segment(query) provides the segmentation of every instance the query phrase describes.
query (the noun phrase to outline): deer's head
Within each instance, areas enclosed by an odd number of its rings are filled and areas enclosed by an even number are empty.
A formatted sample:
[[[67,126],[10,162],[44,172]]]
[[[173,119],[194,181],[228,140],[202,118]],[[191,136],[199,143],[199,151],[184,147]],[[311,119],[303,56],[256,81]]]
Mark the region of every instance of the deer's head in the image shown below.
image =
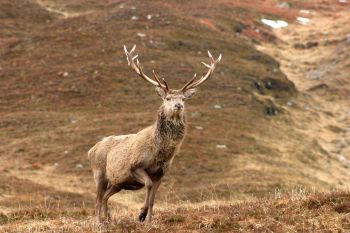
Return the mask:
[[[200,78],[201,79],[196,80],[196,73],[193,78],[180,89],[179,90],[169,89],[168,85],[164,79],[160,80],[155,73],[153,69],[154,80],[145,75],[138,59],[138,55],[134,55],[133,53],[135,50],[136,46],[135,44],[129,52],[124,45],[124,50],[128,61],[128,65],[132,67],[139,76],[148,82],[156,86],[156,90],[159,96],[162,98],[163,102],[162,106],[164,114],[169,118],[179,117],[183,116],[184,112],[185,105],[185,101],[191,98],[195,93],[196,87],[202,84],[210,77],[213,72],[215,68],[217,63],[221,60],[222,55],[220,54],[216,61],[208,50],[209,57],[211,61],[210,65],[203,62],[201,63],[209,69],[206,74]]]

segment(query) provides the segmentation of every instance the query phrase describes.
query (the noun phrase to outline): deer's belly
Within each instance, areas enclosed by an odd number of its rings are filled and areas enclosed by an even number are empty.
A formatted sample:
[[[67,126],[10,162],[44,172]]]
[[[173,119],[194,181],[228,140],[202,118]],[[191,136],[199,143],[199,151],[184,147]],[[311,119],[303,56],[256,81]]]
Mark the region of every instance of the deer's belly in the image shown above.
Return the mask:
[[[121,184],[120,186],[122,189],[129,190],[136,190],[140,189],[144,187],[144,184],[134,181],[135,182],[126,182]]]

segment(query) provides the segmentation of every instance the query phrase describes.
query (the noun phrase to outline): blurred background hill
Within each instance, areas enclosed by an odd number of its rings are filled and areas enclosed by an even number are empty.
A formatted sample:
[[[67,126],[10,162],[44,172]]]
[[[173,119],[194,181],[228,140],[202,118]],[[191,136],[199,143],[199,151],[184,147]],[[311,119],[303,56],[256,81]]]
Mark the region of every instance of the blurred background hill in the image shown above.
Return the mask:
[[[197,95],[187,103],[188,132],[180,153],[175,159],[171,171],[165,178],[157,198],[156,206],[167,211],[174,206],[185,208],[189,211],[209,203],[227,203],[279,196],[296,192],[306,193],[349,189],[350,172],[350,85],[348,75],[350,71],[350,4],[345,1],[317,0],[301,1],[295,0],[287,1],[263,0],[256,1],[228,0],[185,1],[181,0],[162,1],[78,0],[1,0],[0,6],[0,220],[6,233],[14,226],[24,232],[30,228],[48,230],[52,227],[67,227],[68,232],[94,230],[69,221],[82,218],[92,222],[95,188],[87,158],[87,151],[104,136],[134,133],[153,122],[161,102],[152,87],[136,76],[127,64],[122,47],[136,44],[141,63],[149,75],[154,67],[158,74],[169,82],[172,88],[179,88],[196,73],[204,73],[205,69],[199,62],[207,60],[207,49],[215,56],[222,52],[223,58],[210,80],[199,88]],[[124,222],[114,227],[122,231],[135,230],[134,220],[143,199],[144,191],[118,193],[112,199],[114,211],[124,216]],[[183,224],[182,216],[188,214],[177,210],[178,214],[174,216],[163,211],[156,219],[156,223],[164,214],[170,222],[160,222],[160,228],[177,222],[186,229],[193,229]],[[262,18],[287,21],[289,26],[275,30],[261,22]],[[346,209],[332,210],[336,216],[349,213],[347,193],[335,197]],[[341,222],[339,229],[346,229],[348,222],[339,218],[329,221],[335,224]],[[69,229],[68,224],[77,225],[77,229]],[[328,195],[323,203],[331,202]]]

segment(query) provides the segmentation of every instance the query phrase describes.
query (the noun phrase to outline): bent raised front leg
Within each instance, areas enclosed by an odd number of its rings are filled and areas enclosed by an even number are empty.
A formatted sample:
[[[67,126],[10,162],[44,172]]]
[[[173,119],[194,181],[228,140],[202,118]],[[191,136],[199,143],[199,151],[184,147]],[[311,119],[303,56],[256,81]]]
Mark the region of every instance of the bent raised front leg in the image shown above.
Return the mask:
[[[146,218],[148,210],[150,193],[153,186],[153,183],[149,176],[144,169],[138,168],[133,173],[134,176],[137,181],[145,185],[146,189],[146,195],[144,207],[141,210],[141,212],[139,216],[139,219],[142,223]]]

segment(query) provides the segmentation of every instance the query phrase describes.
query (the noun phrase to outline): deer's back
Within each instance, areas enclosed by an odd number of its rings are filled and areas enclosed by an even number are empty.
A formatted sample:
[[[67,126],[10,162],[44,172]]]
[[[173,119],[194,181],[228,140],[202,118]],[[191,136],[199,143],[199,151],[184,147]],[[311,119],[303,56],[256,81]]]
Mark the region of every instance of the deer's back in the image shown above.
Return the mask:
[[[90,149],[88,153],[88,157],[90,161],[91,167],[94,170],[99,170],[103,173],[105,173],[106,169],[107,155],[112,149],[125,141],[129,138],[133,136],[133,134],[128,134],[130,135],[109,136],[105,138],[97,143]]]

